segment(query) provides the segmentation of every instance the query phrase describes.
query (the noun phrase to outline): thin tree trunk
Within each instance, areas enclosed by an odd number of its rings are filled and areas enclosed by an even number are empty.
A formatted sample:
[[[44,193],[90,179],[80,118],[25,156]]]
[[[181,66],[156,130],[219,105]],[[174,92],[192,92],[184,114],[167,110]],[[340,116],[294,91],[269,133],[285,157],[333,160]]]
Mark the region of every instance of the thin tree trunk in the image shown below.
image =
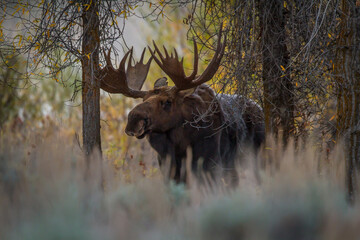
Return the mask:
[[[83,0],[83,14],[82,18],[83,22],[83,37],[82,50],[83,54],[82,63],[82,95],[83,117],[83,148],[85,153],[88,158],[94,149],[98,149],[101,152],[100,123],[100,84],[96,76],[96,70],[99,65],[99,28],[98,5],[98,1],[94,0]]]
[[[264,109],[266,134],[272,133],[277,137],[282,129],[282,135],[285,144],[289,137],[294,130],[294,87],[290,77],[290,70],[288,66],[289,62],[289,53],[286,45],[285,16],[283,15],[284,1],[280,0],[259,0],[259,7],[260,25],[262,36],[262,48],[263,66],[262,73],[264,89]]]
[[[341,0],[341,15],[340,32],[337,44],[337,51],[335,65],[336,82],[338,87],[337,98],[337,132],[338,138],[344,137],[345,149],[346,173],[346,183],[348,199],[352,204],[359,193],[360,155],[360,7],[356,7],[356,0]]]

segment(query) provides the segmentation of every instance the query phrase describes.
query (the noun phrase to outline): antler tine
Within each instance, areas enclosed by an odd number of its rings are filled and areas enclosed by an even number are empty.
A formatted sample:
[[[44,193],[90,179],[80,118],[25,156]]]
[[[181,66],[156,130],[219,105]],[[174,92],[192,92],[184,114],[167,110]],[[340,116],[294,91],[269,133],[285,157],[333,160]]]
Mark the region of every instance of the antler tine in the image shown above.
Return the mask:
[[[142,53],[141,59],[138,63],[137,61],[134,66],[129,65],[126,74],[127,79],[127,83],[130,89],[137,90],[141,90],[142,86],[146,79],[150,66],[150,65],[153,58],[152,55],[149,60],[146,64],[143,64],[143,60],[146,48],[145,48],[143,52]]]
[[[152,57],[161,69],[165,72],[164,67],[161,61],[155,56],[156,48],[155,48],[154,52],[150,47],[149,45],[148,48]],[[160,58],[162,57],[161,54],[162,53],[158,54],[161,56]],[[154,42],[153,40],[154,45],[156,46]]]
[[[171,79],[174,82],[176,91],[189,89],[197,86],[208,81],[213,77],[220,65],[221,60],[223,56],[225,48],[226,37],[225,35],[224,42],[222,42],[222,23],[218,34],[217,47],[213,58],[210,63],[202,74],[198,77],[196,77],[198,69],[198,62],[199,58],[197,44],[194,37],[193,39],[194,47],[194,59],[193,72],[188,76],[185,75],[183,64],[183,57],[179,62],[178,53],[174,47],[174,55],[169,56],[167,49],[164,47],[165,54],[166,58],[163,56],[153,40],[155,49],[154,53],[149,46],[149,49],[156,62],[159,66]],[[155,56],[155,52],[159,55],[160,59]]]
[[[133,46],[130,51],[130,55],[128,63],[128,69],[132,67],[131,62],[133,59],[132,54],[133,56]]]
[[[145,47],[142,53],[141,57],[139,61],[139,63],[143,63],[144,56],[146,49],[146,47]],[[152,55],[150,59],[151,61],[152,59]]]
[[[169,58],[169,55],[166,48],[164,47],[166,46],[163,46],[166,58]]]
[[[178,59],[178,54],[175,47],[174,46],[174,50],[175,58]]]
[[[133,52],[132,47],[124,56],[119,65],[119,68],[118,69],[125,72],[125,64],[128,56],[130,53],[132,57],[132,50]],[[129,61],[130,62],[131,60],[131,56]]]
[[[213,57],[210,63],[202,74],[193,82],[192,81],[192,85],[196,86],[206,82],[210,80],[214,75],[218,69],[222,58],[224,54],[226,40],[227,40],[226,34],[223,43],[221,43],[222,33],[222,24],[221,23],[221,27],[219,31],[218,41],[217,48]]]
[[[111,64],[110,56],[110,52],[106,55],[104,51],[105,61],[107,62],[107,66],[99,70],[99,76],[101,83],[100,87],[104,90],[110,93],[119,93],[124,95],[128,97],[137,98],[141,98],[146,95],[147,91],[142,91],[140,90],[147,76],[152,59],[152,56],[149,60],[146,65],[142,63],[145,51],[144,50],[142,56],[141,63],[136,63],[135,66],[132,66],[131,61],[132,60],[133,48],[131,48],[124,56],[121,61],[118,69],[114,69]],[[127,70],[125,72],[125,65],[129,55],[130,53],[130,57]]]
[[[155,50],[156,54],[157,52],[159,56],[162,61],[164,61],[164,58],[162,54],[161,53],[161,52],[154,41],[153,42]]]
[[[111,52],[111,48],[109,48],[108,53],[107,55],[105,51],[103,48],[103,52],[105,60],[108,66],[113,68],[113,65],[112,65],[110,56]]]
[[[193,37],[194,49],[194,58],[193,71],[191,75],[187,77],[186,78],[187,81],[190,81],[194,80],[197,74],[198,68],[198,53],[196,41],[195,42],[195,37]]]

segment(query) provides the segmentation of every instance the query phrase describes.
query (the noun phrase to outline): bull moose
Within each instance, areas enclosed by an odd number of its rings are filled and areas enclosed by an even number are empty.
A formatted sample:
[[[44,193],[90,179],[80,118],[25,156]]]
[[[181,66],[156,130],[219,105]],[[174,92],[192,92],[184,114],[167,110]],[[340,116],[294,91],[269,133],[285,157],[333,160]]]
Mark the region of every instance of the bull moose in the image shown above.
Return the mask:
[[[143,63],[145,48],[139,62],[132,66],[131,62],[133,48],[126,53],[121,61],[118,69],[113,68],[110,58],[110,51],[105,56],[106,66],[99,70],[102,89],[110,93],[119,93],[131,98],[142,98],[143,102],[134,107],[128,115],[128,121],[125,131],[127,135],[134,136],[139,139],[146,137],[152,147],[157,152],[160,166],[164,165],[166,159],[170,159],[170,165],[168,177],[178,182],[186,182],[186,173],[184,161],[190,152],[192,157],[191,168],[195,175],[199,175],[199,167],[208,176],[215,178],[219,174],[231,184],[235,184],[239,181],[235,166],[235,159],[241,146],[251,146],[257,150],[264,140],[264,123],[262,109],[253,101],[237,95],[217,94],[205,82],[210,81],[218,69],[225,50],[226,35],[222,43],[222,30],[220,29],[218,37],[217,48],[211,61],[202,74],[198,76],[198,54],[197,45],[194,39],[194,57],[193,72],[187,77],[184,71],[183,64],[183,57],[180,62],[176,49],[170,55],[164,46],[164,56],[154,42],[154,51],[149,47],[151,56],[147,63]],[[166,77],[161,78],[156,81],[153,90],[145,91],[140,90],[146,78],[153,59],[172,81],[175,86],[168,86]],[[125,70],[125,63],[130,53],[127,70]]]

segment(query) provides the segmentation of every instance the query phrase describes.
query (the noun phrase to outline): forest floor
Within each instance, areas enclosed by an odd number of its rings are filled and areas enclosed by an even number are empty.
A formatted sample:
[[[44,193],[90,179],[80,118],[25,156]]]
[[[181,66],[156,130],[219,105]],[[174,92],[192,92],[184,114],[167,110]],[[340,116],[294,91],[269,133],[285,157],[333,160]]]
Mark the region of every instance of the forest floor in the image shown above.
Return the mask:
[[[188,186],[165,182],[156,162],[156,156],[145,143],[129,149],[122,156],[112,144],[104,143],[103,160],[96,154],[92,157],[90,167],[85,163],[77,140],[63,128],[55,128],[47,125],[34,131],[26,129],[0,132],[0,239],[42,240],[57,239],[227,239],[354,239],[359,237],[360,215],[359,205],[350,206],[345,199],[343,152],[340,147],[324,154],[319,149],[321,144],[310,143],[295,147],[291,142],[285,150],[276,142],[270,140],[259,155],[263,159],[259,172],[261,183],[254,178],[254,157],[248,156],[247,163],[239,167],[240,183],[235,189],[230,190],[223,184],[214,185],[198,184],[194,180]]]

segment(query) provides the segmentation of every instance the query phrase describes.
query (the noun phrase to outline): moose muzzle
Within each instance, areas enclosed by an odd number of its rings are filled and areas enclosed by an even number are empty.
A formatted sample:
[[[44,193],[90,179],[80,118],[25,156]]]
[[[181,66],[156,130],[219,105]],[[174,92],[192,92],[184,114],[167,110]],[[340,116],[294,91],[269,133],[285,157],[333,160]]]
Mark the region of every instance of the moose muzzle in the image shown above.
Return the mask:
[[[139,113],[135,111],[131,111],[128,116],[128,122],[125,131],[126,134],[130,136],[134,136],[138,138],[139,139],[144,138],[148,132],[148,128],[149,122],[148,118],[143,114],[139,114]]]

